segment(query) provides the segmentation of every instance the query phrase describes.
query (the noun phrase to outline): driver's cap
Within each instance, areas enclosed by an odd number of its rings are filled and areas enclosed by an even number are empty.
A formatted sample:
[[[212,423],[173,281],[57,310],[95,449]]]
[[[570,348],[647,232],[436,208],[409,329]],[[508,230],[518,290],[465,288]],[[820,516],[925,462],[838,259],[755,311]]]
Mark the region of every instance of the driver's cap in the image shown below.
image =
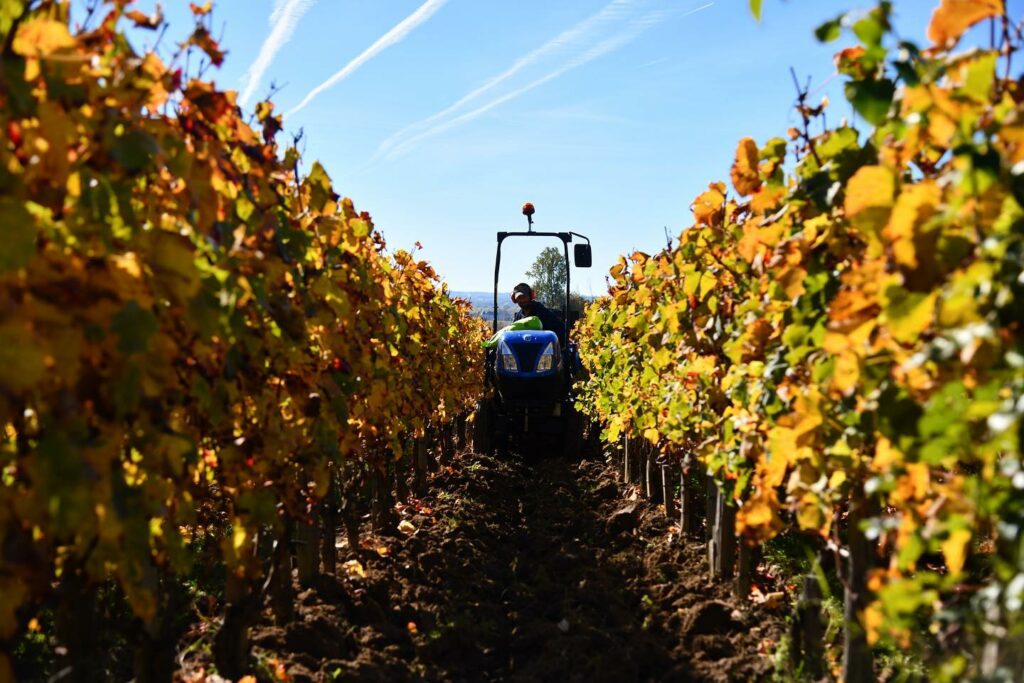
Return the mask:
[[[518,283],[513,289],[511,296],[513,302],[518,303],[521,298],[525,296],[528,301],[532,295],[532,288],[526,283]]]

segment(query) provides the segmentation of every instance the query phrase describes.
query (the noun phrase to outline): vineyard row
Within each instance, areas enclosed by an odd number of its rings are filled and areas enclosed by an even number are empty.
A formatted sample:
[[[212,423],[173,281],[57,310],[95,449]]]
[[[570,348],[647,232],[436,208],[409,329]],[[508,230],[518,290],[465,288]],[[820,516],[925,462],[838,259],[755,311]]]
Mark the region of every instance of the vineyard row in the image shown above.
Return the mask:
[[[310,531],[326,524],[324,564],[331,570],[337,520],[358,520],[369,500],[383,506],[394,484],[414,472],[422,483],[425,452],[411,447],[452,431],[456,418],[474,406],[480,391],[482,325],[471,316],[468,303],[451,298],[430,266],[407,251],[388,252],[370,217],[339,196],[318,163],[302,176],[296,146],[281,149],[276,141],[283,124],[270,102],[257,104],[255,119],[245,120],[233,93],[219,90],[201,74],[224,58],[211,33],[210,6],[193,5],[195,28],[169,59],[134,51],[124,27],[159,30],[163,22],[116,2],[99,3],[74,33],[69,28],[70,3],[14,1],[0,10],[0,220],[4,244],[0,259],[0,668],[0,680],[12,679],[12,650],[51,613],[68,662],[85,680],[130,677],[95,665],[112,628],[137,642],[136,680],[167,680],[181,615],[200,592],[225,586],[216,610],[224,619],[213,648],[222,675],[240,676],[247,654],[245,635],[265,585],[279,597],[290,584],[292,546],[310,548]],[[99,624],[98,588],[131,610],[120,622]]]
[[[803,547],[814,559],[807,570],[835,595],[845,595],[845,660],[833,668],[848,681],[874,681],[871,651],[911,673],[927,669],[932,680],[1020,680],[1024,673],[1024,532],[1024,465],[1021,448],[1024,402],[1024,184],[1024,93],[1013,61],[1022,37],[1002,2],[958,3],[944,0],[932,15],[927,51],[899,39],[892,30],[891,4],[829,22],[817,31],[823,41],[851,32],[856,42],[834,56],[856,124],[825,125],[826,102],[811,102],[807,87],[798,88],[797,123],[783,138],[740,141],[730,175],[733,190],[714,182],[692,205],[695,223],[659,254],[634,253],[612,268],[610,292],[589,307],[581,332],[581,355],[590,373],[577,405],[602,425],[606,442],[647,443],[664,462],[687,473],[681,486],[685,529],[688,496],[712,480],[708,526],[715,568],[721,574],[758,549]],[[962,33],[990,27],[989,48],[954,51]]]

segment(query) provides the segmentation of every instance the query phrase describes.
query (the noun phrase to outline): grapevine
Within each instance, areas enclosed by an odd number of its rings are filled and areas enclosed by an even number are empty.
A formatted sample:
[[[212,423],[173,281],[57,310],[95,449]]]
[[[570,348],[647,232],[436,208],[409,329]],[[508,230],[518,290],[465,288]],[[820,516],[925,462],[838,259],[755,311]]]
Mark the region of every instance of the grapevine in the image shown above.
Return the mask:
[[[0,88],[0,224],[5,245],[0,256],[0,418],[0,643],[11,643],[62,585],[87,587],[112,580],[147,633],[158,633],[176,582],[198,562],[226,566],[229,602],[243,601],[266,571],[256,547],[265,530],[283,539],[295,523],[310,523],[341,477],[386,470],[429,428],[442,428],[472,407],[480,390],[482,325],[470,316],[469,303],[451,298],[430,265],[406,251],[389,252],[370,216],[339,196],[319,163],[300,177],[298,151],[276,143],[283,124],[268,100],[247,120],[231,93],[187,70],[188,58],[217,66],[224,56],[211,36],[210,7],[192,5],[196,26],[169,61],[133,49],[124,27],[157,28],[162,23],[117,0],[97,5],[94,25],[71,29],[68,2],[4,2],[0,22],[3,49]],[[10,679],[10,661],[0,646],[0,680]]]
[[[796,529],[840,555],[852,527],[875,543],[875,566],[864,579],[871,595],[848,628],[863,628],[869,644],[916,651],[940,681],[995,673],[982,654],[993,632],[1008,638],[1024,629],[1021,606],[1024,577],[1021,432],[1024,382],[1022,367],[1022,186],[1024,94],[1012,67],[1022,36],[1001,2],[961,3],[943,0],[931,19],[928,50],[894,39],[889,2],[865,14],[838,18],[817,30],[823,40],[836,40],[848,25],[858,41],[835,55],[857,123],[817,129],[827,102],[812,107],[802,88],[797,110],[804,125],[760,144],[748,137],[739,142],[728,185],[715,182],[691,204],[695,223],[659,254],[633,253],[611,268],[609,293],[589,306],[581,335],[581,356],[590,373],[577,405],[600,422],[605,440],[644,439],[689,467],[705,467],[738,510],[736,529],[751,546]],[[991,23],[993,42],[987,49],[957,50],[961,35],[978,22]]]

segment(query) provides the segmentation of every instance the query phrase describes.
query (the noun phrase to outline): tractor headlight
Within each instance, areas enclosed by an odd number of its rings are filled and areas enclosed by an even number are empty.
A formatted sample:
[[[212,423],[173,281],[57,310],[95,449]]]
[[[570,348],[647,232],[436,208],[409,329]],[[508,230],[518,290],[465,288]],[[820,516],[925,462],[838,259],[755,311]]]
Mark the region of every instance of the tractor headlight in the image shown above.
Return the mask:
[[[515,356],[503,339],[499,345],[500,362],[502,369],[507,372],[518,373],[519,371],[518,364]]]
[[[536,371],[541,372],[550,371],[554,365],[555,352],[553,343],[549,342],[540,355],[537,365]]]

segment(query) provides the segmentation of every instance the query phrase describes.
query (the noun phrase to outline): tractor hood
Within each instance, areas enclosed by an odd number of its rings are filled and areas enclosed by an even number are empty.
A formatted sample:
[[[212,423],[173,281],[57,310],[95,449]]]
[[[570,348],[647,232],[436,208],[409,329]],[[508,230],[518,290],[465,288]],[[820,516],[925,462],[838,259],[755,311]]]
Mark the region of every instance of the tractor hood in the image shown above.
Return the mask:
[[[521,378],[545,377],[557,374],[562,368],[561,351],[557,335],[553,332],[545,330],[506,330],[498,335],[496,366],[497,373],[502,376],[513,376]]]

